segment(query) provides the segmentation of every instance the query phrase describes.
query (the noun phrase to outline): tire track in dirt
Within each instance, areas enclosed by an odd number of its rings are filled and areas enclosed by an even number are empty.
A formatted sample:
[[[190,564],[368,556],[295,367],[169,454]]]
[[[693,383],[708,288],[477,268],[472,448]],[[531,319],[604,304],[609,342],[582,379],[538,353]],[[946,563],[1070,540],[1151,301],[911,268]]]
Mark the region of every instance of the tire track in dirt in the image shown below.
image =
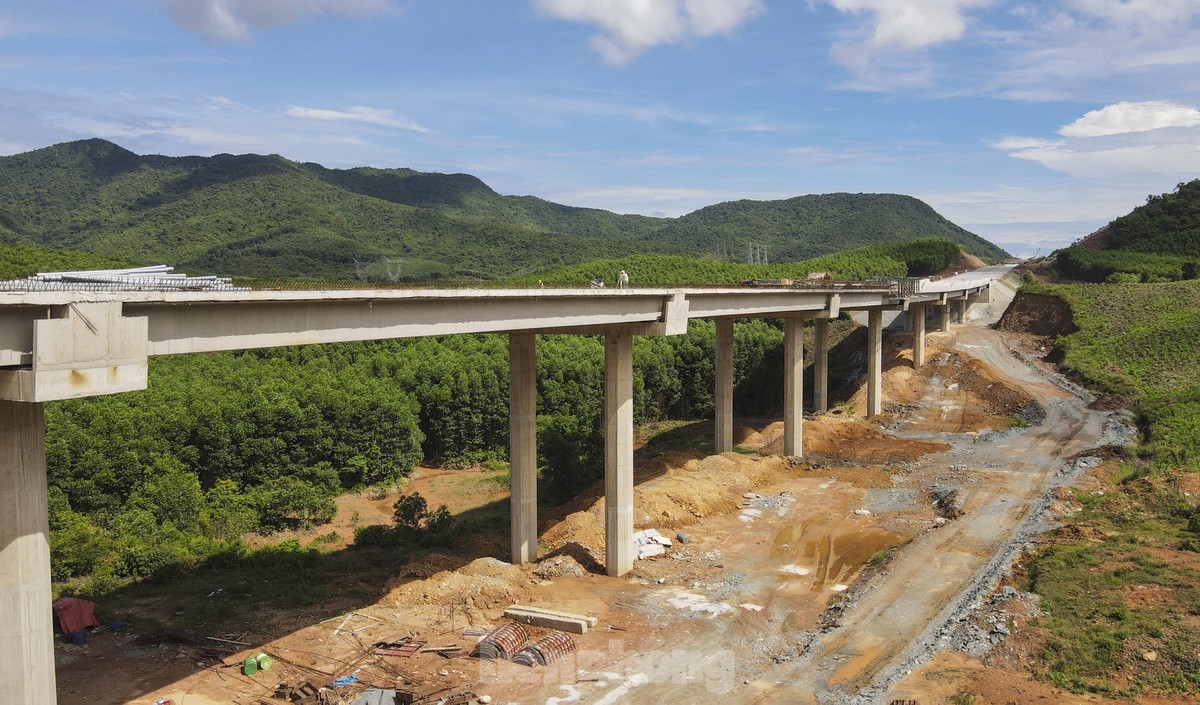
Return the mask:
[[[1055,475],[1070,456],[1101,443],[1106,414],[1086,409],[1086,402],[1047,382],[1042,374],[1009,354],[998,332],[969,326],[958,331],[957,350],[984,361],[1000,378],[1029,392],[1048,412],[1044,424],[969,444],[956,439],[956,450],[926,460],[932,466],[961,464],[965,448],[972,466],[994,468],[976,474],[977,481],[966,489],[966,515],[909,543],[892,562],[890,568],[848,597],[853,606],[843,612],[839,625],[814,639],[805,657],[768,672],[760,682],[770,684],[752,700],[759,703],[842,703],[875,702],[895,679],[938,649],[938,636],[979,597],[992,589],[1018,549],[1032,538],[1042,495],[1054,484]]]

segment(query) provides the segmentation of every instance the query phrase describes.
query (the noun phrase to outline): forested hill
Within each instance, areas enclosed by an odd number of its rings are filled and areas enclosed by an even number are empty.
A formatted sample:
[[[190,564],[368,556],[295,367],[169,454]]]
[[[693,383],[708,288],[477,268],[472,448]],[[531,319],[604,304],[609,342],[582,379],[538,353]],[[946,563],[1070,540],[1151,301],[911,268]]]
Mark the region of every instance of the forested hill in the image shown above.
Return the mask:
[[[1200,253],[1200,178],[1186,183],[1180,183],[1174,191],[1166,194],[1150,196],[1145,204],[1136,208],[1130,213],[1115,220],[1106,227],[1104,237],[1098,245],[1100,249],[1117,249],[1168,255],[1186,255],[1195,256]]]
[[[801,196],[785,200],[767,201],[742,200],[709,206],[669,222],[660,232],[659,237],[668,242],[711,251],[726,245],[746,242],[746,233],[753,233],[753,242],[764,247],[772,260],[785,261],[803,260],[850,249],[928,237],[942,237],[963,246],[967,251],[989,261],[1003,260],[1009,255],[993,244],[945,219],[927,204],[913,197],[893,194],[865,194],[835,193]]]
[[[669,254],[744,259],[751,243],[763,246],[772,262],[784,262],[847,249],[934,236],[946,237],[989,261],[1006,256],[1000,249],[945,220],[924,203],[903,195],[837,194],[768,202],[742,201],[711,206],[678,219],[655,218],[559,205],[535,197],[501,196],[476,177],[464,174],[421,173],[408,169],[332,169],[275,156],[218,154],[212,157],[141,156],[103,140],[93,138],[0,158],[0,240],[79,250],[141,264],[165,261],[197,274],[418,279],[465,275],[489,278],[636,254]]]
[[[1060,273],[1070,278],[1088,281],[1135,281],[1150,282],[1194,279],[1200,276],[1200,179],[1180,184],[1173,192],[1149,197],[1145,203],[1074,245],[1056,253],[1056,267]]]

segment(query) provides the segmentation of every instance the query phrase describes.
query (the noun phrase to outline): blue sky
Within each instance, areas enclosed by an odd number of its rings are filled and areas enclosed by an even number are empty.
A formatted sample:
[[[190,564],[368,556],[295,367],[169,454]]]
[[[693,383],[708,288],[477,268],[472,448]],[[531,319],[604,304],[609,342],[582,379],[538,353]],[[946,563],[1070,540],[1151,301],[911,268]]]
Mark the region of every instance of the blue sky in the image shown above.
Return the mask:
[[[366,165],[476,174],[499,192],[624,212],[676,216],[715,202],[843,191],[906,193],[925,200],[947,217],[1019,254],[1060,247],[1200,172],[1200,0],[350,0],[0,0],[0,154],[11,154],[74,139],[104,137],[140,153],[176,155],[257,152],[338,167]]]

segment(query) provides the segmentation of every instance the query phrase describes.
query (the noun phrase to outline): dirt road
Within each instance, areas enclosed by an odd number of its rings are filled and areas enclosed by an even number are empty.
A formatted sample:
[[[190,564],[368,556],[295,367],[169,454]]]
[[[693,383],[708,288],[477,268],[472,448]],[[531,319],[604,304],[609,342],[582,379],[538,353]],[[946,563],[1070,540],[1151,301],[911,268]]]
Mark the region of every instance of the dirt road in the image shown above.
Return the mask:
[[[624,695],[622,702],[646,703],[683,702],[722,692],[727,702],[782,703],[874,703],[906,698],[912,694],[889,690],[894,682],[937,650],[940,638],[974,601],[992,590],[1020,547],[1033,538],[1036,508],[1049,489],[1065,479],[1060,472],[1069,457],[1103,442],[1106,413],[1086,409],[1087,400],[1072,395],[1008,351],[998,331],[968,325],[955,330],[953,348],[959,355],[981,359],[996,376],[1032,395],[1046,411],[1045,421],[1037,426],[991,434],[907,432],[906,427],[929,428],[927,417],[954,409],[956,394],[934,376],[919,403],[888,429],[897,436],[945,442],[953,448],[898,470],[893,489],[858,493],[870,517],[848,512],[846,487],[830,487],[831,482],[797,481],[779,489],[797,498],[793,509],[781,516],[768,514],[752,527],[713,523],[712,537],[730,532],[720,571],[739,576],[738,590],[726,599],[758,601],[767,607],[763,613],[741,613],[685,622],[687,629],[674,629],[668,647],[633,653],[608,669],[619,673],[646,673],[646,683]],[[965,515],[938,528],[927,528],[900,549],[884,569],[840,596],[827,591],[845,587],[830,579],[816,579],[841,552],[861,543],[864,530],[902,522],[921,502],[923,490],[953,486],[963,498]],[[781,536],[807,535],[811,546],[816,527],[822,546],[800,570],[810,575],[800,579],[779,564],[796,556],[780,554]],[[840,597],[842,608],[836,625],[821,632],[812,624],[814,612]],[[662,617],[649,596],[637,603],[644,615]],[[721,585],[715,577],[701,587]]]
[[[1012,556],[1010,551],[1031,539],[1017,530],[1068,458],[1101,442],[1105,413],[1087,410],[1085,401],[1062,391],[1008,352],[997,331],[969,326],[958,331],[955,347],[960,353],[981,359],[996,373],[1033,395],[1047,412],[1042,425],[966,443],[946,438],[956,449],[927,461],[929,471],[965,469],[958,477],[960,492],[965,495],[965,515],[940,529],[926,533],[905,547],[887,572],[865,587],[836,628],[817,638],[806,658],[770,674],[769,679],[783,683],[765,687],[757,703],[865,702],[904,698],[904,693],[883,694],[890,683],[936,647],[937,636],[983,591],[991,589]],[[939,390],[931,389],[923,406],[935,405]]]

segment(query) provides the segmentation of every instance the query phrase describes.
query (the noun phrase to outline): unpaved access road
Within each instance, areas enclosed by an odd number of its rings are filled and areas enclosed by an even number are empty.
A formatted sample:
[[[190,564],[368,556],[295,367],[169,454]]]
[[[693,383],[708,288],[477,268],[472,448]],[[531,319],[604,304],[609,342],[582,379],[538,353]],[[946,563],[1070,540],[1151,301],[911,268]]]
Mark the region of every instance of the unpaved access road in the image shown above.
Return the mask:
[[[795,629],[796,621],[779,613],[805,609],[789,586],[795,577],[772,570],[771,562],[782,558],[761,541],[743,540],[735,551],[727,551],[720,569],[748,577],[734,600],[760,598],[771,616],[755,620],[750,613],[694,621],[672,632],[660,649],[632,654],[607,670],[629,674],[650,669],[649,681],[623,695],[622,703],[688,702],[718,694],[727,703],[885,703],[912,695],[890,688],[895,681],[938,649],[939,636],[979,598],[991,591],[1019,548],[1032,539],[1037,510],[1049,490],[1066,479],[1060,472],[1072,456],[1103,443],[1107,413],[1087,409],[1088,400],[1068,393],[1051,381],[1051,377],[1011,354],[998,331],[967,325],[953,332],[955,352],[982,360],[998,378],[1031,394],[1047,412],[1041,425],[992,434],[909,433],[905,421],[954,410],[955,394],[934,377],[925,396],[890,428],[893,435],[946,442],[953,448],[911,464],[897,480],[898,492],[916,504],[930,487],[953,485],[964,498],[965,514],[941,527],[924,531],[901,548],[885,568],[844,594],[844,606],[831,629]],[[778,532],[793,525],[795,517],[767,515],[756,530]],[[822,499],[797,486],[797,509],[812,515]],[[866,492],[862,498],[869,509],[873,498],[886,504],[888,492]],[[733,626],[717,626],[720,619],[731,619]],[[837,543],[831,539],[827,562]]]

